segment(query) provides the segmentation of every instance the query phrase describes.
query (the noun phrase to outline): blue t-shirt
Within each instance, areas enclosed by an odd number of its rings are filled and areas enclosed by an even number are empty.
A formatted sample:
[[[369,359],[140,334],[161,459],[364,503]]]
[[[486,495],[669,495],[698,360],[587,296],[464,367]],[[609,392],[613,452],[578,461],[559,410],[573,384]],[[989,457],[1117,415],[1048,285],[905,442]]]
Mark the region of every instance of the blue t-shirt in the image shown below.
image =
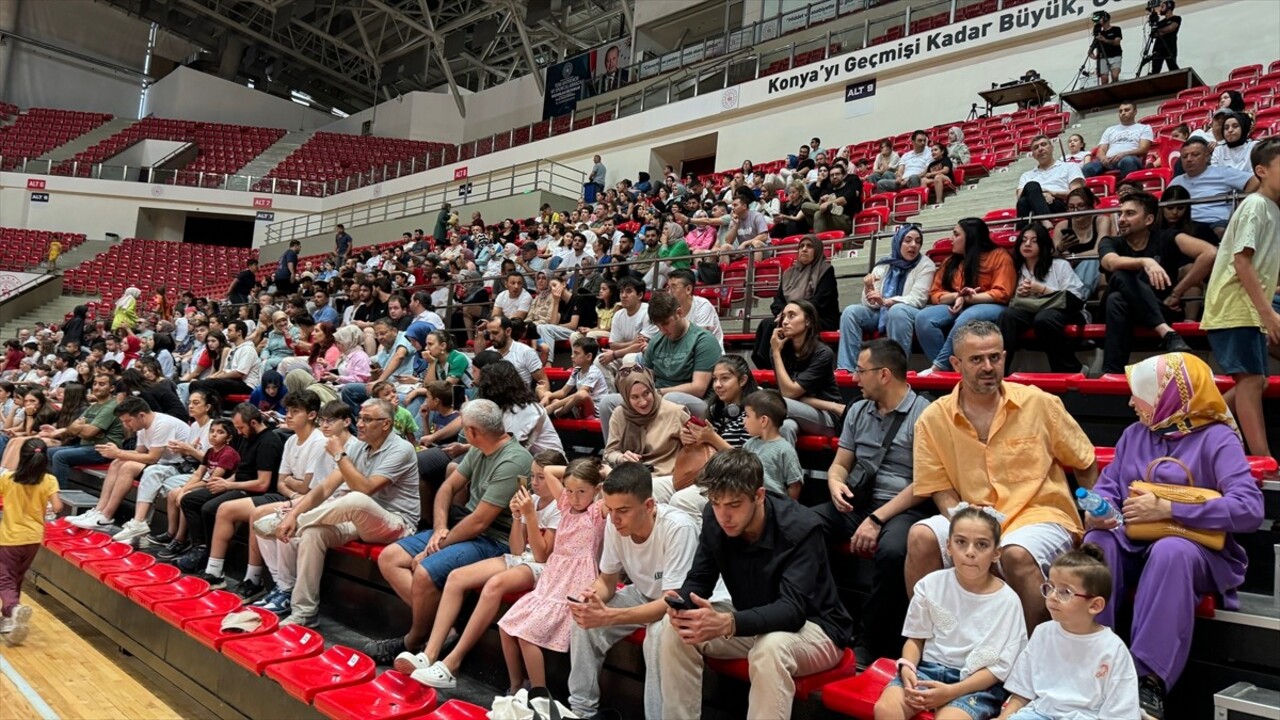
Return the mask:
[[[404,332],[400,332],[390,349],[380,350],[374,359],[381,367],[385,369],[396,349],[402,347],[407,350],[399,364],[388,377],[393,383],[398,376],[413,374],[414,360],[418,357],[418,353],[408,340]]]
[[[1175,178],[1169,185],[1184,187],[1193,199],[1207,197],[1212,197],[1243,190],[1253,175],[1236,169],[1210,165],[1198,176],[1192,177],[1186,173]],[[1225,225],[1229,219],[1231,207],[1228,201],[1191,205],[1191,217],[1193,221],[1207,223],[1211,225]]]
[[[289,265],[292,264],[296,267],[298,262],[298,256],[296,252],[291,249],[284,251],[280,259],[275,276],[278,279],[288,279],[290,275]]]

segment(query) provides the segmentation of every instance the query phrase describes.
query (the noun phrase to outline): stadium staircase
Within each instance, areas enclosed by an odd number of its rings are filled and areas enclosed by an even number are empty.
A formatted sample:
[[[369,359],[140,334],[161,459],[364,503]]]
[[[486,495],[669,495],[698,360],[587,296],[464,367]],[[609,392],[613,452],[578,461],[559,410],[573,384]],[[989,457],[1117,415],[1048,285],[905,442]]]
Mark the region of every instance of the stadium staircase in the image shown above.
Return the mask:
[[[100,142],[114,136],[137,122],[136,118],[116,117],[80,136],[40,156],[39,159],[57,162],[71,160],[79,153],[86,150]]]
[[[264,177],[309,140],[316,133],[315,129],[305,131],[291,131],[259,155],[251,162],[239,171],[236,176],[229,179],[229,185],[228,189],[246,191],[250,189],[250,178],[260,179]]]
[[[23,327],[32,327],[35,322],[60,323],[75,306],[101,300],[100,295],[69,295],[63,294],[40,307],[23,314],[0,326],[0,340],[16,337],[19,329]],[[87,240],[79,246],[63,254],[58,260],[59,272],[63,272],[95,258],[104,253],[120,242],[107,240]],[[41,269],[33,269],[28,272],[41,272]]]

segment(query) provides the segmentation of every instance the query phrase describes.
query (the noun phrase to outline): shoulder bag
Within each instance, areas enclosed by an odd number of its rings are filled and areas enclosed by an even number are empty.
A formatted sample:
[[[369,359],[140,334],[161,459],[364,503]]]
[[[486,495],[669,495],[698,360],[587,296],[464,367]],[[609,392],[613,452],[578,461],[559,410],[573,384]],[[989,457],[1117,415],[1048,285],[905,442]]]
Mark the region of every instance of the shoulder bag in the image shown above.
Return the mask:
[[[1159,498],[1182,504],[1202,504],[1222,497],[1220,492],[1194,485],[1192,473],[1184,463],[1175,458],[1164,456],[1153,459],[1147,467],[1143,480],[1131,483],[1130,490],[1140,489],[1153,494]],[[1225,543],[1226,532],[1188,528],[1174,520],[1170,519],[1156,522],[1138,523],[1127,523],[1123,526],[1127,536],[1134,541],[1152,542],[1167,537],[1182,537],[1202,545],[1213,551],[1221,551]],[[1184,471],[1188,485],[1181,485],[1149,482],[1154,470],[1162,462],[1172,462]]]
[[[896,412],[881,446],[872,457],[858,457],[845,482],[853,493],[851,504],[856,511],[862,512],[869,506],[875,485],[875,478],[885,457],[893,441],[897,436],[909,413],[909,412]]]

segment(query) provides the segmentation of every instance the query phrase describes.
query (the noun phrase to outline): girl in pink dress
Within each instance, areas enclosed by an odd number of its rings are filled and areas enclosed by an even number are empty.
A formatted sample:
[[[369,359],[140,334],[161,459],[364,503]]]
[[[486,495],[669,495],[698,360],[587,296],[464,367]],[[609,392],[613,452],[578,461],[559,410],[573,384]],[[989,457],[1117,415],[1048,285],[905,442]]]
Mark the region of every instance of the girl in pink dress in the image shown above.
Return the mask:
[[[568,597],[591,584],[597,576],[605,522],[602,503],[597,500],[597,488],[601,478],[599,458],[579,458],[564,468],[547,468],[545,481],[554,491],[564,476],[563,490],[558,494],[561,517],[554,549],[534,590],[518,600],[498,623],[511,687],[522,687],[526,673],[532,687],[544,687],[546,682],[543,648],[561,653],[568,651],[573,620],[568,605]]]

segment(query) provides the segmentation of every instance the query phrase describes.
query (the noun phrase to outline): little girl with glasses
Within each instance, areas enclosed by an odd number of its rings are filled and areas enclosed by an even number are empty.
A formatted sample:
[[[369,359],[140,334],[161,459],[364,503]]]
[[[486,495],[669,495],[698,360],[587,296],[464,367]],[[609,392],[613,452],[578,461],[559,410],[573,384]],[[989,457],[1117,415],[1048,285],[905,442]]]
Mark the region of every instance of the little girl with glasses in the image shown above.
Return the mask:
[[[981,508],[961,502],[952,512],[947,548],[955,566],[928,574],[916,584],[903,629],[903,636],[907,638],[898,666],[898,676],[885,688],[875,707],[875,720],[905,720],[925,711],[934,711],[936,720],[988,720],[997,714],[1006,695],[1001,685],[1026,641],[1025,622],[1019,596],[990,570],[1000,557],[1000,514],[990,508]]]
[[[1041,588],[1052,620],[1039,625],[1034,631],[1029,642],[1014,664],[1004,686],[1010,695],[999,718],[1003,720],[1096,720],[1104,718],[1140,718],[1138,680],[1132,657],[1122,640],[1109,628],[1096,622],[1112,592],[1112,576],[1100,548],[1091,543],[1057,557],[1051,567],[1048,580]]]

